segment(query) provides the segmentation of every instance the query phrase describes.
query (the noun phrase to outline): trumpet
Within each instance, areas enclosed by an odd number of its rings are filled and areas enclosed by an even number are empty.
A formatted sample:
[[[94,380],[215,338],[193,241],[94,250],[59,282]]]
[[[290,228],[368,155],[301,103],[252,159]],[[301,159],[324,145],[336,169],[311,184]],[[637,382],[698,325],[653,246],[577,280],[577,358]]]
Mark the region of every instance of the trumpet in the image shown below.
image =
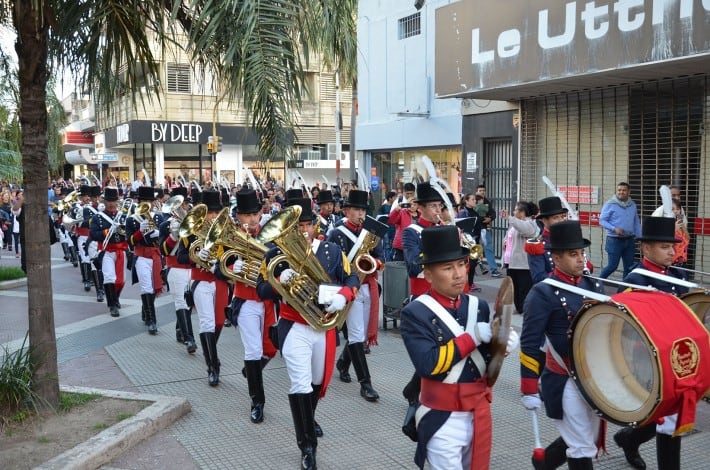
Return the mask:
[[[203,246],[212,223],[206,219],[207,212],[207,206],[204,204],[199,204],[187,213],[181,222],[178,233],[181,238],[186,238],[193,235],[197,238],[189,245],[189,258],[198,266],[206,270],[211,270],[211,264],[200,259],[198,255]]]
[[[461,238],[461,246],[470,250],[470,254],[469,256],[470,260],[475,261],[480,260],[483,256],[483,249],[482,245],[477,243],[471,234],[464,232]]]

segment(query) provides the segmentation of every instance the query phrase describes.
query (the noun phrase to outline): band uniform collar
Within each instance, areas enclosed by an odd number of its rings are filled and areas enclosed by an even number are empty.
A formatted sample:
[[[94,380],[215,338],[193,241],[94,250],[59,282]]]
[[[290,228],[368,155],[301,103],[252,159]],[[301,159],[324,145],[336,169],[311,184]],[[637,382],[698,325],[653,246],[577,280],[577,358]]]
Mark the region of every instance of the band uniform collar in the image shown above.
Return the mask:
[[[557,278],[566,283],[577,286],[581,283],[582,277],[577,277],[571,276],[563,272],[556,267],[555,266],[553,273]]]
[[[461,297],[460,295],[455,298],[451,298],[440,293],[431,288],[429,295],[445,308],[451,310],[457,310],[461,303]]]
[[[435,226],[439,225],[438,224],[434,222],[429,221],[426,219],[422,217],[420,217],[417,223],[421,226],[425,228]]]
[[[348,219],[345,222],[346,227],[350,229],[351,231],[356,232],[354,231],[359,231],[362,227],[361,225],[357,225],[353,223]]]
[[[668,274],[667,267],[662,266],[655,263],[651,261],[644,257],[642,260],[642,264],[643,268],[655,273],[664,274]]]

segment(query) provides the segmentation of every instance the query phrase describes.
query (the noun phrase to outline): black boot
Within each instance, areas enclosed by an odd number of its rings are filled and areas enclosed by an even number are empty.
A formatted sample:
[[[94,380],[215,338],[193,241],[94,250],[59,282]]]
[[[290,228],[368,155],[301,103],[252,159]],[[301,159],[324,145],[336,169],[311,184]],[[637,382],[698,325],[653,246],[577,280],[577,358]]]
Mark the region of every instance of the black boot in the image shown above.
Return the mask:
[[[418,401],[421,388],[421,378],[419,374],[415,371],[412,377],[402,391],[403,395],[410,405]]]
[[[351,377],[349,373],[349,368],[351,363],[351,359],[350,354],[347,342],[342,351],[340,356],[336,362],[336,367],[339,373],[339,378],[342,382],[349,383],[351,382]]]
[[[95,286],[96,286],[96,294],[97,302],[103,302],[105,297],[105,292],[103,284],[103,277],[101,271],[95,270],[91,271]]]
[[[144,325],[148,326],[149,323],[148,318],[148,314],[147,299],[145,296],[145,294],[141,294],[142,305],[141,312],[141,319],[144,324]]]
[[[322,429],[315,419],[315,413],[320,395],[322,387],[321,385],[316,385],[312,384],[313,391],[311,393],[311,401],[313,412],[314,420],[313,418],[314,426],[314,431],[317,438],[323,437],[323,431]]]
[[[195,352],[197,348],[195,343],[190,316],[190,310],[184,309],[180,309],[176,311],[179,326],[180,324],[180,329],[183,333],[184,343],[187,348],[187,352],[191,354]]]
[[[157,321],[155,307],[155,294],[144,294],[147,299],[148,330],[149,334],[153,335],[157,334],[158,330],[157,325]]]
[[[657,458],[658,468],[664,470],[680,470],[681,454],[681,437],[673,437],[669,435],[661,434],[656,434],[657,454]]]
[[[270,362],[271,358],[267,357],[262,357],[261,360],[261,365],[262,371],[266,366],[269,362]],[[241,371],[242,375],[246,378],[247,377],[246,373],[246,369],[244,366]]]
[[[656,434],[656,424],[652,424],[637,428],[625,427],[618,431],[614,436],[614,440],[618,446],[622,448],[627,461],[634,469],[645,470],[647,465],[639,453],[639,448],[641,444],[653,438]]]
[[[91,290],[92,283],[91,274],[91,263],[81,263],[80,268],[82,276],[82,280],[84,289],[87,292]]]
[[[210,386],[217,386],[219,383],[219,374],[220,370],[219,361],[217,354],[216,341],[216,337],[215,333],[207,332],[209,333],[200,333],[200,338],[205,359],[208,369],[208,382]]]
[[[252,423],[261,423],[264,419],[264,412],[265,396],[263,384],[262,367],[261,360],[244,360],[248,384],[248,388],[251,401],[251,406],[250,419]]]
[[[179,319],[176,323],[175,327],[176,341],[179,343],[184,344],[185,342],[184,336],[182,330],[179,325]]]
[[[69,248],[70,259],[73,266],[73,267],[77,267],[79,264],[79,259],[76,247],[75,248],[72,244]]]
[[[544,460],[540,461],[536,461],[533,456],[532,464],[535,470],[553,470],[564,464],[567,460],[566,451],[568,447],[562,438],[559,437],[545,448]]]
[[[373,388],[371,384],[371,379],[367,362],[365,355],[363,343],[356,343],[354,344],[349,344],[348,347],[353,366],[355,370],[357,377],[361,387],[360,393],[362,397],[369,401],[373,402],[379,400],[379,395]]]
[[[71,258],[70,252],[69,251],[69,247],[68,243],[64,242],[62,242],[61,245],[64,255],[64,259],[65,261],[69,261]]]
[[[315,436],[313,414],[310,394],[289,394],[289,402],[294,423],[295,432],[298,446],[301,451],[301,470],[317,470],[316,459],[317,437]]]
[[[568,458],[568,466],[569,470],[593,470],[593,463],[591,458]]]
[[[116,288],[114,283],[108,283],[104,285],[104,290],[106,294],[106,301],[109,308],[110,315],[113,317],[118,317],[120,314],[118,307],[116,306],[117,300]]]

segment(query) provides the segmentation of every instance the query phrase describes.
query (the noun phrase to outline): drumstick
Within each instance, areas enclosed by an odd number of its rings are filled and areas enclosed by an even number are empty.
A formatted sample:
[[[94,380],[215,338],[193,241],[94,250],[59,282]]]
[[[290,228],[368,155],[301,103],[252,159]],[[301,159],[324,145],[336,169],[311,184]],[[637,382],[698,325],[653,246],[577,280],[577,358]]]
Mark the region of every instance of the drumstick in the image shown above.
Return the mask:
[[[538,418],[536,410],[531,410],[531,414],[532,420],[534,437],[535,443],[535,447],[533,453],[533,461],[539,462],[543,462],[545,458],[545,449],[541,447],[540,436],[539,431]]]

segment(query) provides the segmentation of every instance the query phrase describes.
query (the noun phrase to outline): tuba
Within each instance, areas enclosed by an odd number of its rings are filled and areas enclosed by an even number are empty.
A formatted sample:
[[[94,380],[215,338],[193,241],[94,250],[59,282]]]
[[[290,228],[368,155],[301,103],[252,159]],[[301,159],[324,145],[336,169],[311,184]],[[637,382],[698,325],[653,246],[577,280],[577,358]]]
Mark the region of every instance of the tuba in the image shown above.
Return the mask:
[[[230,207],[225,207],[219,214],[207,233],[204,243],[204,247],[214,251],[219,244],[227,248],[219,257],[219,264],[221,272],[229,279],[255,288],[260,268],[268,248],[256,238],[240,230],[238,225],[232,220]],[[243,258],[244,266],[242,272],[237,274],[227,267],[227,261],[237,256]]]
[[[189,257],[196,265],[206,270],[211,270],[211,264],[204,262],[199,258],[198,253],[202,248],[208,232],[212,223],[206,220],[207,208],[206,204],[198,204],[186,214],[182,221],[179,230],[179,237],[186,238],[192,235],[196,236],[196,240],[191,243],[188,249]]]
[[[298,222],[301,212],[301,207],[296,205],[285,209],[270,219],[263,227],[258,237],[262,243],[272,242],[280,248],[283,253],[273,258],[266,267],[268,281],[287,303],[298,312],[311,327],[318,331],[326,331],[334,327],[341,327],[346,318],[349,306],[332,313],[325,312],[322,306],[317,303],[320,284],[333,282],[314,254],[308,240],[298,231]],[[286,283],[281,283],[274,274],[276,267],[285,260],[297,274]]]

